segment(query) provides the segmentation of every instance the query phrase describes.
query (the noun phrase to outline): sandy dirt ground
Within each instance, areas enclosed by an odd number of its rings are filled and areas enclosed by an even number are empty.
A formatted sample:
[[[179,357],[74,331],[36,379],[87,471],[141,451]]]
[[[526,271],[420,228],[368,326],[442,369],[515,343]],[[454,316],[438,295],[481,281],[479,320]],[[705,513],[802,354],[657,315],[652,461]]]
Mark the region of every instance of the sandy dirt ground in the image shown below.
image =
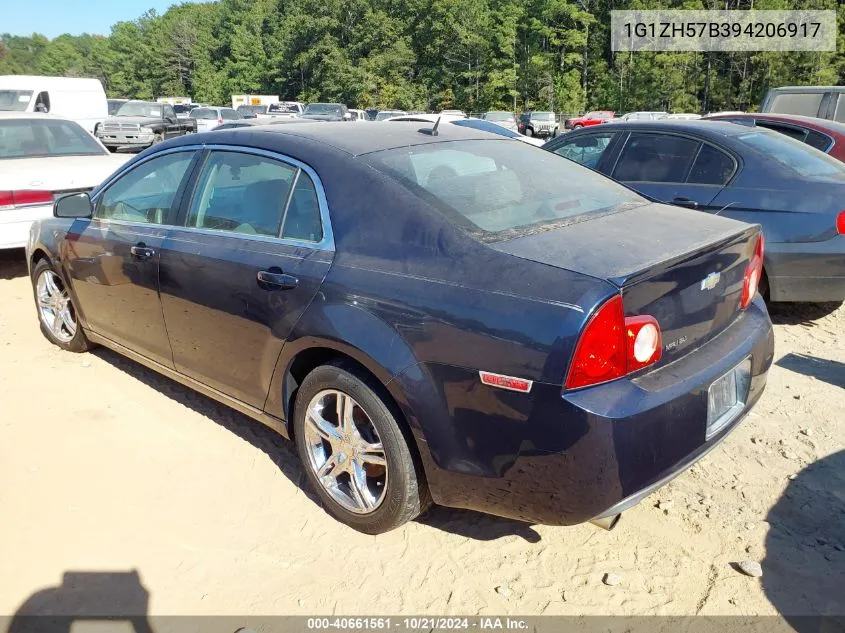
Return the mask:
[[[40,334],[21,252],[0,261],[0,612],[110,611],[116,604],[154,614],[727,614],[731,615],[845,613],[845,307],[775,307],[776,354],[766,393],[753,413],[721,446],[692,469],[630,511],[610,534],[589,525],[567,528],[523,524],[475,513],[440,508],[396,531],[376,537],[361,535],[332,520],[304,489],[305,480],[292,446],[249,419],[107,350],[77,356],[52,347]],[[762,579],[742,575],[735,566],[745,560],[762,563]],[[618,585],[604,584],[605,574],[617,574]]]

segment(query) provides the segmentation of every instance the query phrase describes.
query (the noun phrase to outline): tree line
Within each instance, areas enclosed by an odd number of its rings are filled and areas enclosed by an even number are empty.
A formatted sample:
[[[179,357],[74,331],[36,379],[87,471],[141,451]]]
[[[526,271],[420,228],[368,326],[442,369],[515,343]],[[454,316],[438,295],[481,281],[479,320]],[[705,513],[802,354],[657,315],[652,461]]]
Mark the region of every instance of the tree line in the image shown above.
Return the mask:
[[[135,20],[115,23],[109,35],[62,35],[51,40],[39,34],[24,36],[0,35],[0,73],[99,77],[110,97],[150,99],[160,96],[191,96],[195,101],[224,104],[236,93],[279,94],[284,99],[345,102],[349,106],[430,110],[458,107],[467,111],[549,109],[570,114],[591,109],[684,111],[755,110],[769,86],[845,84],[845,4],[832,0],[224,0],[174,6],[161,15],[151,10]],[[610,48],[610,10],[654,8],[713,9],[838,9],[837,52],[751,52],[723,53],[659,52],[613,53]]]

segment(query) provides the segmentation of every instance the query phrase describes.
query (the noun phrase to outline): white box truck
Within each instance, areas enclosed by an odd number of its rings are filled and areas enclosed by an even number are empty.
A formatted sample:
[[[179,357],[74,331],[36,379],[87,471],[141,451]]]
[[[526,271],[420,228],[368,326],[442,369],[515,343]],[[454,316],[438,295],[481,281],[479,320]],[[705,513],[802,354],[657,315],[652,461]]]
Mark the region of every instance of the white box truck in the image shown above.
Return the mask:
[[[242,105],[252,105],[256,106],[261,105],[267,106],[280,101],[279,96],[277,95],[246,95],[232,95],[232,108],[235,109]]]
[[[76,122],[93,134],[97,125],[108,117],[108,105],[105,92],[99,80],[90,78],[75,78],[19,75],[0,75],[0,110],[26,112],[40,112],[53,114]]]

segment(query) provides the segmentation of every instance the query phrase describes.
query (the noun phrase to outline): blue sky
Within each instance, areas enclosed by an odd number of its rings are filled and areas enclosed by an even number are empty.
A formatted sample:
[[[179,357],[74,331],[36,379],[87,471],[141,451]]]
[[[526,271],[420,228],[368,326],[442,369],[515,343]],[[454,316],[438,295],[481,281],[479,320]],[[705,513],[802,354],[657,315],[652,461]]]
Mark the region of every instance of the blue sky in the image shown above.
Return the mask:
[[[85,32],[95,34],[108,35],[113,24],[119,21],[135,19],[151,8],[162,14],[171,5],[180,3],[173,0],[82,0],[78,3],[71,0],[0,0],[0,33],[9,33],[15,35],[30,35],[36,32],[52,38],[65,33],[77,35]]]

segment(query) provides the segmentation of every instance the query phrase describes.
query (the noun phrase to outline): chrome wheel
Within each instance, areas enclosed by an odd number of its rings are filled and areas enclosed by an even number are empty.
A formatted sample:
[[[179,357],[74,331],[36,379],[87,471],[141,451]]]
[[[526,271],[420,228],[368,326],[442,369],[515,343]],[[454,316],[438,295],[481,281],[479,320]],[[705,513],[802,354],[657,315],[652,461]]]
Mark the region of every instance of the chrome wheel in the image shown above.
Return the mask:
[[[38,277],[36,285],[36,292],[39,316],[42,322],[55,338],[62,342],[67,343],[73,339],[76,333],[77,325],[76,318],[70,298],[59,277],[51,270],[44,270]]]
[[[384,499],[387,482],[387,459],[381,440],[369,416],[359,404],[348,395],[336,390],[323,390],[316,394],[307,406],[304,428],[304,438],[307,450],[309,464],[321,484],[335,501],[347,510],[359,514],[367,514],[378,508]]]

